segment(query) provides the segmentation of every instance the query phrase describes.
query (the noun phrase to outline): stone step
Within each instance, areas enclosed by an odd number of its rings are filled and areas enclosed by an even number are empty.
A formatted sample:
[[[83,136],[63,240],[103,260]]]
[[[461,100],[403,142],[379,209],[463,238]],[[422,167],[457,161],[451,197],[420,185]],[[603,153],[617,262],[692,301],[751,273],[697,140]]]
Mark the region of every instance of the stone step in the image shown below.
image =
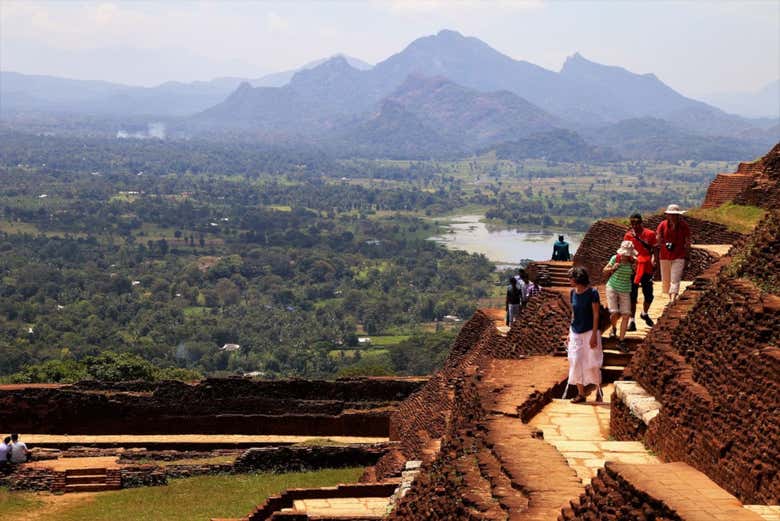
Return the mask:
[[[80,475],[78,476],[67,476],[65,481],[66,485],[75,484],[105,484],[107,481],[107,475]]]
[[[606,384],[611,383],[621,378],[623,373],[625,369],[625,366],[616,366],[606,365],[602,367],[602,384]]]
[[[74,469],[67,469],[65,472],[66,476],[89,476],[102,475],[104,478],[107,473],[107,468],[76,468]]]
[[[104,483],[100,484],[67,484],[64,490],[66,493],[79,492],[96,492],[114,490],[119,490],[121,487],[115,485],[111,485]]]
[[[628,365],[633,355],[631,352],[627,353],[614,349],[604,349],[603,352],[604,357],[603,364],[605,366],[620,366],[624,367]]]

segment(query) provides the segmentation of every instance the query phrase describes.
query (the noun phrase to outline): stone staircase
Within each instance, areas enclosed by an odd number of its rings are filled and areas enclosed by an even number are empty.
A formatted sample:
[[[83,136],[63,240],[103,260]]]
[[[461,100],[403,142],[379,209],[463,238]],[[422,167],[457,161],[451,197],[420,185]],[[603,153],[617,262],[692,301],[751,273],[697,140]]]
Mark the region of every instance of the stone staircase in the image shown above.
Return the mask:
[[[529,271],[532,279],[537,280],[540,286],[558,286],[569,287],[568,271],[574,264],[570,261],[537,261],[529,264]]]
[[[117,490],[121,488],[121,475],[119,469],[95,468],[80,468],[76,469],[69,469],[62,472],[64,479],[58,480],[62,485],[62,491],[66,493],[77,492],[94,492],[112,490]]]

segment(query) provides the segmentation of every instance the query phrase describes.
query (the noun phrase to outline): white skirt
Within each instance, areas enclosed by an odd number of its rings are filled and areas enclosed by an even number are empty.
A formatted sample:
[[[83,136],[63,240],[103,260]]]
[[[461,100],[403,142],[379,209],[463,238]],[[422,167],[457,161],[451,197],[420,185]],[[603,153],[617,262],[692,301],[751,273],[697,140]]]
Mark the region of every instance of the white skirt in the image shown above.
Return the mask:
[[[593,330],[582,333],[576,333],[570,329],[569,336],[569,343],[567,347],[568,359],[570,367],[569,372],[568,383],[571,385],[583,384],[581,385],[597,384],[601,384],[601,367],[603,363],[603,355],[600,332],[597,332],[598,341],[597,348],[590,349],[590,340]]]

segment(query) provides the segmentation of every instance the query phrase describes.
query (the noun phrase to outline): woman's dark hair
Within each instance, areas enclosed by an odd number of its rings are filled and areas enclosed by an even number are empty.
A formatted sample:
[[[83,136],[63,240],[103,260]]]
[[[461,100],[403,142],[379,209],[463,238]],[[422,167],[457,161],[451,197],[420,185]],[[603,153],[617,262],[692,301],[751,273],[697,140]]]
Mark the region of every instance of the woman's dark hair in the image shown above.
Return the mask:
[[[642,222],[642,217],[640,213],[635,213],[630,216],[630,220],[636,220],[640,222]]]
[[[586,286],[589,285],[589,276],[586,269],[582,267],[574,267],[569,270],[568,275],[569,278],[575,281],[575,283]]]
[[[510,277],[509,280],[509,282],[512,287],[516,287],[517,281],[514,277]]]

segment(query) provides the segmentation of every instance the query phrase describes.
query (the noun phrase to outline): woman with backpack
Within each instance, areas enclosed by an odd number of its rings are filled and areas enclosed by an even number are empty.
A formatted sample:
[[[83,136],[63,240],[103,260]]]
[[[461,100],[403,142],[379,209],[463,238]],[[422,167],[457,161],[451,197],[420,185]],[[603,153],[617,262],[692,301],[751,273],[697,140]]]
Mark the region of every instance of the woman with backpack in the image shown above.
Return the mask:
[[[585,386],[590,384],[601,385],[601,368],[603,360],[599,322],[600,298],[597,290],[590,286],[589,275],[583,267],[573,267],[568,274],[571,286],[570,301],[572,308],[572,313],[567,350],[569,365],[568,385],[576,385],[578,392],[577,396],[572,399],[572,403],[582,403],[586,402],[585,391]]]

